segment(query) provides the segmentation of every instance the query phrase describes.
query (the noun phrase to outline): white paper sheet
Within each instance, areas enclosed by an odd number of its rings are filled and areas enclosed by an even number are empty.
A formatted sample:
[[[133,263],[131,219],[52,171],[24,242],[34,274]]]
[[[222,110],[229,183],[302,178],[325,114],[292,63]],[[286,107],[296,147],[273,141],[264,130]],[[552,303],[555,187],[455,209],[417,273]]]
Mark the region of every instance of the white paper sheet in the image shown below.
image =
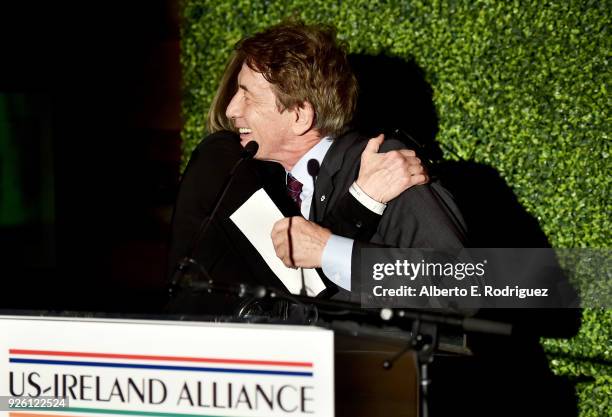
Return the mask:
[[[300,269],[292,269],[285,266],[277,256],[270,236],[274,224],[284,217],[278,208],[265,191],[261,189],[256,192],[239,208],[229,217],[258,251],[269,267],[292,294],[299,294],[302,284]],[[303,269],[307,293],[310,296],[315,296],[325,289],[325,285],[315,269]]]

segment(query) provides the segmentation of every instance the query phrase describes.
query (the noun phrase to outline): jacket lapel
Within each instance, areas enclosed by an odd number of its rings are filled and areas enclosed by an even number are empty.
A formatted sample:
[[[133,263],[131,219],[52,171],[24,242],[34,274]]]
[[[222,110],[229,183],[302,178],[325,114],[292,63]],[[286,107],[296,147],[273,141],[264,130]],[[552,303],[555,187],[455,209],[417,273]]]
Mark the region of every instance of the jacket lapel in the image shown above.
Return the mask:
[[[327,212],[329,206],[328,202],[331,200],[335,187],[334,177],[341,168],[347,151],[359,136],[356,131],[350,131],[334,140],[323,160],[320,169],[316,182],[313,197],[313,202],[310,209],[309,219],[313,220],[313,208],[316,204],[316,217],[315,222],[321,224]]]

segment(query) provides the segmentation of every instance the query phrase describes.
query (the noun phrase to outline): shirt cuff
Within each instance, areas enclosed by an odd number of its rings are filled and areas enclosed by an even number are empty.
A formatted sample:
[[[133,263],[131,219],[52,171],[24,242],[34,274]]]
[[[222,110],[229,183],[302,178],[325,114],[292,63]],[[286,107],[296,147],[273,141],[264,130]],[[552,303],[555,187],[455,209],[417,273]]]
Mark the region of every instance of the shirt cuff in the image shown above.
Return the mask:
[[[368,195],[358,186],[356,182],[354,182],[349,189],[349,191],[360,203],[371,211],[376,213],[382,215],[386,207],[386,204],[377,201],[373,199]]]
[[[353,240],[348,238],[335,235],[331,235],[323,251],[322,258],[322,270],[327,277],[337,285],[348,291],[351,291],[351,264],[353,244]]]

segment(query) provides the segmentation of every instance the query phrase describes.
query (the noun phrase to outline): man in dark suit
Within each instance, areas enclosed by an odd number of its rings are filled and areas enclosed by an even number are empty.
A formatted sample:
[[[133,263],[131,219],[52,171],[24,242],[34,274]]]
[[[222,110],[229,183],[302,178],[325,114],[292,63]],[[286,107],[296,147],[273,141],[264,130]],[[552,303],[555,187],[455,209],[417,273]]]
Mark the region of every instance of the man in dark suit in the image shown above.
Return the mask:
[[[289,267],[321,268],[325,274],[339,289],[354,293],[357,288],[360,250],[376,244],[395,247],[456,248],[463,247],[462,220],[450,196],[438,184],[413,187],[386,204],[389,195],[397,195],[397,190],[405,190],[411,176],[391,181],[384,167],[392,167],[408,156],[400,141],[376,139],[369,141],[357,134],[346,134],[356,104],[357,84],[346,58],[345,50],[337,41],[333,29],[294,23],[287,23],[272,27],[239,42],[227,68],[209,114],[210,130],[232,129],[238,132],[242,146],[255,139],[260,146],[255,159],[278,162],[286,170],[288,191],[303,215],[283,219],[276,224],[271,234],[277,255]],[[362,223],[356,210],[337,210],[347,192],[379,217],[376,232],[370,239],[354,240]],[[315,191],[306,167],[310,159],[316,159],[321,165]],[[343,219],[356,219],[342,231],[333,233],[338,213],[342,213]],[[313,206],[318,218],[309,220]],[[391,152],[377,153],[382,145],[382,150]]]
[[[299,215],[299,210],[287,194],[285,182],[286,173],[279,164],[264,161],[247,160],[236,170],[232,184],[222,200],[218,211],[205,233],[200,230],[207,221],[222,191],[230,171],[239,160],[243,151],[238,135],[229,131],[219,131],[206,137],[193,152],[183,175],[173,214],[172,231],[168,261],[168,279],[172,278],[180,261],[186,257],[193,258],[199,265],[192,265],[193,269],[201,266],[214,281],[236,286],[241,284],[279,287],[279,281],[253,247],[229,218],[254,192],[263,187],[283,213],[287,217]],[[333,218],[330,227],[337,234],[367,241],[374,235],[381,216],[369,210],[347,191],[327,217]],[[213,297],[203,297],[188,291],[177,291],[168,307],[168,311],[210,314],[232,314],[239,300],[230,293],[218,293]],[[395,178],[399,178],[412,172],[407,187],[426,182],[428,178],[421,163],[416,157],[409,156],[395,169],[385,171]]]
[[[338,239],[353,245],[349,254],[343,256],[350,258],[350,280],[343,285],[331,277],[339,286],[337,298],[360,302],[361,254],[362,249],[387,247],[404,248],[433,248],[442,249],[461,248],[465,240],[464,227],[462,218],[449,193],[437,183],[432,183],[411,187],[389,202],[377,222],[377,228],[368,240],[361,239],[351,232],[366,223],[356,216],[352,225],[348,224],[346,211],[337,209],[344,204],[341,197],[350,191],[355,183],[359,183],[358,176],[364,171],[363,156],[373,151],[374,144],[356,132],[349,132],[333,142],[322,163],[313,199],[317,218],[307,222],[303,217],[292,219],[290,229],[288,218],[277,222],[272,236],[279,256],[287,265],[291,265],[291,258],[288,254],[288,231],[291,235],[294,264],[304,267],[317,267],[325,266],[317,262],[319,250],[324,257],[326,248],[310,245],[313,235],[330,234],[330,239]],[[388,152],[405,148],[403,143],[395,139],[386,139],[378,151]],[[335,224],[345,225],[345,237],[337,237]],[[339,267],[333,272],[340,276],[349,269]],[[343,213],[345,220],[338,219],[338,213]],[[377,201],[384,199],[383,195],[377,194]],[[385,192],[388,188],[382,187],[379,192]]]

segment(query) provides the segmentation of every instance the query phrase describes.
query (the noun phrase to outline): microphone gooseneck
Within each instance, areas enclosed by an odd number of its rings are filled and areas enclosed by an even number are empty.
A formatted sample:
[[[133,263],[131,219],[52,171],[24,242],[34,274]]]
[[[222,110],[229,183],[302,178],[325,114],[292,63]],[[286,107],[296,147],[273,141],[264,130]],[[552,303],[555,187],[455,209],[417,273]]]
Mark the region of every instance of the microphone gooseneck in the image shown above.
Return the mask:
[[[240,159],[235,163],[230,172],[220,195],[210,215],[202,220],[197,234],[192,244],[188,255],[181,259],[176,266],[175,271],[171,279],[170,292],[171,296],[174,288],[176,288],[184,272],[189,265],[196,265],[203,272],[207,279],[211,279],[203,266],[194,259],[196,253],[202,238],[206,233],[212,222],[234,179],[235,173],[241,164],[245,161],[253,158],[258,150],[259,146],[256,141],[249,141],[240,153]]]
[[[241,152],[240,157],[243,159],[252,159],[256,154],[258,150],[259,146],[257,142],[255,141],[249,141],[245,146]]]
[[[307,170],[312,179],[313,191],[311,205],[312,219],[316,222],[317,218],[316,201],[316,195],[315,190],[316,178],[318,175],[320,168],[319,162],[315,159],[310,159],[307,164]],[[307,296],[304,273],[302,268],[301,272],[302,286],[300,292],[300,296]]]
[[[190,253],[190,257],[193,258],[200,242],[215,216],[223,200],[233,181],[235,173],[240,165],[245,161],[253,158],[255,155],[259,147],[258,143],[254,141],[250,141],[244,148],[241,153],[241,157],[232,168],[226,181],[226,183],[219,198],[210,215],[202,225],[198,233],[197,238],[193,245]]]

